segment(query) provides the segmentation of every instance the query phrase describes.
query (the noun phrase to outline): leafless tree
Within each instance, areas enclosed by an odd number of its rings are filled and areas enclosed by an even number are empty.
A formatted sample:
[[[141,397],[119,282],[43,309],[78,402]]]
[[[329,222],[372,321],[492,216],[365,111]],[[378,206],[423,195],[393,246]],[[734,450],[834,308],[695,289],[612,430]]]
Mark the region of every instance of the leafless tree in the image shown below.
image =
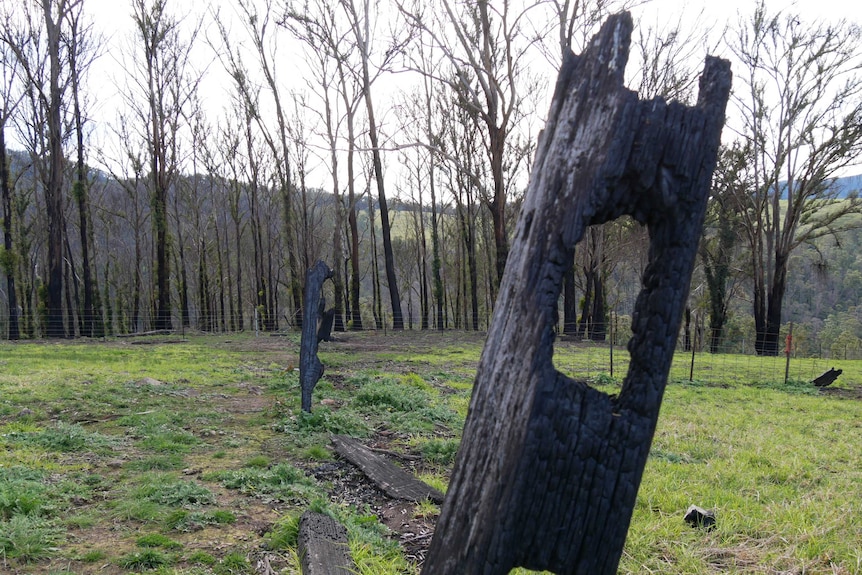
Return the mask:
[[[67,336],[66,313],[73,314],[69,300],[64,304],[64,251],[66,247],[66,226],[64,208],[65,174],[64,144],[68,136],[66,111],[69,70],[67,57],[69,32],[63,28],[70,13],[78,7],[80,0],[41,0],[40,3],[26,2],[19,6],[24,32],[17,37],[9,32],[16,28],[5,30],[3,41],[17,60],[26,89],[31,117],[24,121],[27,144],[44,192],[47,238],[47,273],[45,302],[47,317],[45,332],[48,337],[63,337]]]
[[[340,0],[340,4],[348,22],[358,54],[358,70],[353,70],[361,84],[371,147],[372,163],[380,214],[385,267],[393,321],[393,329],[399,330],[404,328],[403,316],[392,247],[390,219],[385,187],[379,129],[372,90],[375,79],[388,69],[394,57],[400,53],[407,39],[394,34],[385,39],[388,43],[382,53],[375,53],[375,45],[381,42],[379,27],[381,12],[372,0]],[[371,59],[375,56],[379,56],[378,62]]]
[[[85,81],[87,72],[94,59],[99,56],[99,39],[93,29],[92,24],[86,21],[83,12],[83,2],[76,2],[66,15],[68,24],[67,53],[72,103],[76,153],[75,175],[72,190],[72,194],[78,209],[78,218],[81,249],[81,273],[83,284],[83,304],[79,320],[81,334],[91,337],[103,337],[104,328],[98,284],[94,275],[93,230],[89,196],[90,183],[86,161],[85,132],[87,119],[86,114],[86,101],[82,92],[82,85]]]
[[[737,75],[741,82],[734,101],[742,122],[739,135],[751,153],[748,161],[752,170],[752,186],[735,197],[737,211],[741,213],[751,256],[754,289],[753,298],[757,353],[765,355],[777,354],[790,255],[799,245],[857,224],[846,215],[860,212],[862,201],[856,196],[841,199],[832,183],[840,170],[853,162],[862,151],[862,31],[858,25],[847,23],[805,22],[790,12],[770,13],[762,0],[751,15],[740,23],[731,47],[742,66]]]
[[[225,65],[237,83],[237,89],[246,91],[245,97],[250,98],[250,91],[254,89],[258,93],[254,101],[247,100],[248,108],[272,157],[282,206],[285,231],[284,238],[289,273],[288,284],[292,305],[291,318],[299,326],[302,321],[302,286],[305,270],[298,265],[298,236],[295,227],[294,183],[290,180],[293,161],[290,156],[290,141],[286,101],[282,96],[282,89],[277,77],[276,59],[277,41],[272,1],[267,0],[260,6],[249,0],[238,1],[238,12],[247,36],[250,40],[258,69],[253,71],[261,73],[274,113],[275,123],[262,111],[260,99],[261,91],[252,87],[253,80],[248,76],[250,72],[238,48],[233,46],[229,31],[217,17],[226,54]],[[236,76],[239,72],[246,76],[241,82]]]
[[[168,216],[168,195],[181,170],[181,143],[184,115],[197,89],[201,77],[192,64],[192,51],[200,26],[200,21],[194,24],[188,33],[183,30],[182,19],[170,14],[168,0],[134,0],[132,4],[136,38],[136,49],[133,66],[138,73],[132,76],[130,89],[127,93],[128,103],[134,112],[147,145],[152,216],[155,252],[154,303],[154,329],[172,329],[170,253],[170,238]]]
[[[448,62],[452,73],[436,79],[446,82],[458,98],[458,104],[468,111],[472,121],[482,128],[490,180],[482,184],[480,191],[493,221],[496,276],[491,288],[494,293],[502,277],[509,251],[507,220],[507,194],[511,189],[511,181],[518,179],[515,168],[523,160],[518,156],[524,151],[514,144],[519,123],[525,114],[524,101],[533,91],[525,57],[538,37],[525,34],[531,6],[524,6],[508,0],[494,5],[486,0],[464,3],[441,0],[439,9],[401,6],[401,12],[416,26],[421,29],[425,37]]]
[[[20,334],[16,279],[16,255],[13,239],[12,185],[10,177],[6,143],[6,130],[12,116],[23,97],[22,87],[19,81],[19,63],[15,51],[10,47],[9,42],[17,43],[27,37],[20,33],[10,14],[6,13],[2,15],[4,32],[0,45],[0,98],[0,197],[2,199],[3,235],[3,250],[0,265],[6,276],[6,285],[8,309],[8,340],[19,340]]]

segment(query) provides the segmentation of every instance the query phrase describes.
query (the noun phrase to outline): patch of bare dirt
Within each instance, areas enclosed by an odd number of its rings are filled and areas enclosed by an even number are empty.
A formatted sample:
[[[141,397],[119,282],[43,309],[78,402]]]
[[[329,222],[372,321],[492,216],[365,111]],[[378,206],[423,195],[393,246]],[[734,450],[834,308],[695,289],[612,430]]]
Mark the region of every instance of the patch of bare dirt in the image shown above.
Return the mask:
[[[862,385],[858,384],[854,385],[852,384],[848,385],[846,384],[841,387],[825,387],[820,390],[821,394],[844,399],[858,400],[862,400]]]

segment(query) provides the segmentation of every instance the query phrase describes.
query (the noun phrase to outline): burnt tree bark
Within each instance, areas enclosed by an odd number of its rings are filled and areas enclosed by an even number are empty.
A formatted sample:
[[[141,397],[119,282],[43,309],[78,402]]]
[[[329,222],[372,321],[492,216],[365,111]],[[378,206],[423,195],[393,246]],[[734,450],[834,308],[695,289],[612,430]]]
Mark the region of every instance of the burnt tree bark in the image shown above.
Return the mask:
[[[562,66],[546,126],[540,139],[530,181],[477,376],[464,435],[445,502],[423,570],[423,574],[505,574],[517,566],[560,573],[608,574],[616,572],[652,439],[688,291],[730,87],[729,62],[708,57],[700,83],[700,96],[695,108],[657,99],[643,102],[622,84],[633,22],[628,12],[610,17],[582,56],[567,55]],[[649,262],[633,316],[630,367],[618,397],[613,397],[555,371],[552,361],[556,307],[564,276],[573,261],[573,249],[587,227],[626,215],[647,226],[650,236]]]
[[[307,270],[303,306],[303,316],[300,357],[301,410],[311,413],[312,394],[317,382],[323,374],[324,368],[317,355],[319,341],[318,336],[318,317],[323,283],[332,276],[333,272],[323,261],[319,261]]]

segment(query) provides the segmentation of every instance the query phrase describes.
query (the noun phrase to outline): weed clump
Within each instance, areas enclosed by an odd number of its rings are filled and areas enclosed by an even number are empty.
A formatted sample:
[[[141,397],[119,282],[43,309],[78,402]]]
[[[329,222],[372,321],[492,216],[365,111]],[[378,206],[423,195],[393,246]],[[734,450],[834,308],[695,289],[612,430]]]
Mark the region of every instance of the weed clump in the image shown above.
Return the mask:
[[[0,468],[0,520],[8,520],[17,515],[36,516],[50,515],[56,507],[52,502],[54,495],[49,487],[42,483],[42,475],[39,471],[18,467],[8,469]]]
[[[247,468],[214,472],[206,475],[204,479],[220,482],[225,488],[238,490],[242,494],[297,504],[305,504],[312,498],[318,495],[316,484],[301,471],[289,464],[283,463],[267,469],[255,468]]]
[[[60,538],[60,531],[43,518],[30,515],[15,515],[6,521],[0,521],[0,555],[9,558],[13,558],[28,562],[49,557],[54,550]]]
[[[322,408],[318,408],[312,413],[301,411],[295,417],[295,431],[301,435],[313,433],[340,434],[355,436],[366,436],[369,432],[368,426],[354,414],[331,410]]]
[[[182,544],[161,534],[155,533],[150,533],[137,539],[136,544],[138,547],[151,548],[176,549],[182,548]]]
[[[291,549],[296,547],[298,543],[299,526],[300,516],[291,514],[286,516],[279,520],[265,536],[266,543],[269,548],[275,550]]]
[[[15,432],[7,434],[6,438],[12,442],[25,446],[40,448],[49,451],[64,453],[70,453],[86,451],[91,451],[97,453],[110,453],[117,446],[118,442],[116,438],[97,433],[90,433],[77,424],[68,424],[60,422],[55,426],[38,431],[22,432]]]
[[[184,509],[178,509],[170,513],[164,521],[165,526],[168,530],[187,533],[190,532],[198,531],[209,525],[222,525],[231,524],[236,521],[236,516],[231,512],[223,510],[219,510],[204,512],[198,512],[188,511]]]
[[[167,566],[173,564],[173,559],[167,555],[157,550],[150,548],[128,554],[119,558],[118,563],[123,569],[155,569],[163,566]]]
[[[395,381],[388,379],[379,379],[366,384],[357,392],[354,402],[357,405],[378,410],[384,410],[405,412],[418,410],[428,405],[431,400],[430,394],[414,385],[400,385]]]
[[[145,476],[140,487],[138,487],[135,493],[137,499],[147,500],[158,504],[176,507],[191,507],[214,504],[216,499],[213,493],[205,487],[194,482],[189,482],[175,479],[169,475],[154,474],[154,475]]]
[[[245,555],[239,552],[233,552],[226,555],[218,564],[213,566],[213,570],[216,575],[239,575],[252,573],[252,567]]]
[[[460,444],[460,440],[450,439],[431,439],[422,445],[421,452],[424,459],[429,462],[441,465],[448,465],[453,462]]]

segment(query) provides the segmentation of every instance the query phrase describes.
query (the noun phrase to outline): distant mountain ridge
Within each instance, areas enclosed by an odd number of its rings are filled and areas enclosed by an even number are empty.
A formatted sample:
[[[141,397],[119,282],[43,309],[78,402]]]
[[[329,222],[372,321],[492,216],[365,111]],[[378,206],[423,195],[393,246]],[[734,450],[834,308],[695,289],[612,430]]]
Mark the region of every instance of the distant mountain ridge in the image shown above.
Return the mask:
[[[858,195],[862,195],[862,174],[856,174],[858,175],[847,176],[835,179],[834,185],[838,190],[838,197],[842,198],[846,198],[852,193],[857,193]]]

